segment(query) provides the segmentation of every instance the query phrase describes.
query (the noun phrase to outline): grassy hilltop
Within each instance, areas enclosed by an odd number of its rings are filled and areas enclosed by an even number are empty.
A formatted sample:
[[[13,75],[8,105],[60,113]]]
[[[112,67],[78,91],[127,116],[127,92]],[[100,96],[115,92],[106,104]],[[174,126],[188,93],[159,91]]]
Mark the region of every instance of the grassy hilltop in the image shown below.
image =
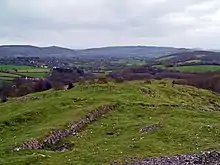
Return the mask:
[[[192,87],[184,86],[173,86],[169,80],[163,81],[153,81],[150,85],[141,81],[127,82],[116,84],[112,83],[106,84],[84,85],[77,85],[74,89],[66,91],[48,91],[29,95],[25,98],[11,99],[8,103],[0,104],[1,115],[0,116],[0,164],[10,165],[29,164],[59,165],[68,164],[107,164],[115,161],[120,162],[130,161],[131,158],[142,158],[158,156],[194,153],[211,149],[220,149],[220,97],[207,90],[200,90]],[[14,147],[32,138],[41,138],[48,134],[52,128],[66,128],[68,124],[78,120],[83,117],[86,113],[102,105],[109,105],[111,104],[117,105],[114,109],[86,127],[76,136],[69,137],[61,140],[62,142],[70,144],[70,148],[63,152],[57,152],[46,150],[31,150],[15,152],[10,152]],[[161,128],[149,133],[141,133],[139,129],[152,124],[160,124]],[[27,98],[38,98],[32,101]]]

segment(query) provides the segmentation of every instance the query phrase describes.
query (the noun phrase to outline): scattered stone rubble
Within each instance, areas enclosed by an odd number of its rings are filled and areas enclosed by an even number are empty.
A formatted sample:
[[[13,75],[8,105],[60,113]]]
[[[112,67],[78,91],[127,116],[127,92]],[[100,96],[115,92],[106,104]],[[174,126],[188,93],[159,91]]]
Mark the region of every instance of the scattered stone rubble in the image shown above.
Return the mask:
[[[158,124],[154,124],[152,125],[146,126],[140,129],[140,132],[145,133],[149,133],[154,131],[162,127]]]
[[[55,145],[64,138],[68,137],[69,136],[73,136],[77,134],[80,131],[88,124],[96,120],[104,114],[108,112],[109,111],[114,109],[115,105],[104,105],[92,111],[85,115],[85,117],[84,117],[78,121],[70,125],[68,129],[62,129],[52,130],[50,134],[44,138],[40,140],[34,139],[32,139],[28,141],[23,143],[21,146],[14,148],[14,152],[15,151],[30,149],[45,149],[49,147],[47,146],[51,146]]]
[[[215,111],[220,111],[220,105],[217,103],[212,103],[212,104],[214,107]]]
[[[140,91],[141,93],[151,95],[149,94],[153,94],[153,92],[149,89],[141,88]]]
[[[174,156],[170,156],[154,158],[150,158],[137,162],[132,163],[132,165],[220,165],[220,153],[216,151],[211,151],[213,152],[205,152],[201,154],[193,154]]]
[[[15,100],[20,101],[28,101],[37,100],[41,100],[39,98],[35,97],[28,97],[22,96],[24,97],[20,97]]]

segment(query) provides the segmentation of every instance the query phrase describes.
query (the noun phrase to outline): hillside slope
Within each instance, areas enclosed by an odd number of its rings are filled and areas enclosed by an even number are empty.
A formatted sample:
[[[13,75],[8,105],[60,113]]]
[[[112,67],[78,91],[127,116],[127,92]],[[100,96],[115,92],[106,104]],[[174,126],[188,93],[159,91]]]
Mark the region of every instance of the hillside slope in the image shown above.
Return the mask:
[[[7,104],[0,104],[1,115],[0,118],[0,164],[6,165],[33,164],[57,165],[70,164],[96,164],[131,161],[131,158],[140,159],[150,157],[181,154],[194,153],[211,149],[220,149],[220,103],[220,97],[208,91],[185,86],[172,86],[170,81],[155,81],[149,84],[139,81],[116,84],[112,83],[95,85],[77,85],[74,89],[66,91],[48,91],[41,93],[33,94],[23,98],[15,99],[11,99]],[[50,134],[50,129],[63,128],[68,128],[69,124],[77,121],[93,110],[105,105],[114,105],[115,107],[97,120],[90,123],[75,135],[60,139],[59,145],[64,144],[68,146],[65,151],[59,152],[54,145],[40,150],[22,150],[12,152],[13,148],[32,138],[37,139],[41,139]],[[140,132],[140,130],[145,131],[146,126],[153,126],[150,132],[146,133]]]

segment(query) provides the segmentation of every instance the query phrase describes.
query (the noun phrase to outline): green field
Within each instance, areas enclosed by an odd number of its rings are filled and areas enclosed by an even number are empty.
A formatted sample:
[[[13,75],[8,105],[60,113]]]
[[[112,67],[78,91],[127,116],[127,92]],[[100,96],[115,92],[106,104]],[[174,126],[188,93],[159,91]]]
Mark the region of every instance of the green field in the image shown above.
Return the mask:
[[[163,65],[156,65],[152,66],[154,67],[162,69],[164,69],[167,68]]]
[[[121,59],[117,61],[112,61],[111,63],[115,64],[113,63],[118,64],[122,64],[128,66],[139,66],[144,65],[147,63],[145,61],[139,60],[135,60],[131,59],[133,60]]]
[[[197,65],[193,66],[181,66],[169,68],[172,69],[185,72],[203,72],[216,71],[220,70],[220,66],[212,65]]]
[[[45,77],[50,70],[48,69],[43,68],[39,68],[28,66],[11,65],[0,65],[0,70],[11,72],[8,74],[12,75],[12,77],[26,76],[33,77],[37,77],[41,78]],[[0,75],[0,79],[5,79],[5,77],[1,77],[1,73]],[[11,79],[13,78],[8,78]]]
[[[15,70],[13,69],[22,70],[32,69],[35,67],[27,66],[13,65],[0,65],[0,70]]]
[[[202,61],[200,60],[191,60],[183,62],[183,64],[196,63],[200,63]]]
[[[49,69],[41,68],[33,68],[29,69],[21,69],[17,71],[20,72],[33,72],[31,73],[38,72],[49,72]]]
[[[165,56],[167,57],[162,57],[157,59],[157,61],[163,61],[171,59],[177,56]]]
[[[220,66],[214,65],[193,65],[191,66],[183,66],[169,67],[168,69],[180,71],[185,72],[207,72],[216,71],[220,70]],[[161,69],[165,69],[166,67],[163,65],[154,65],[154,67],[161,68]]]
[[[5,80],[10,81],[14,79],[16,77],[20,77],[18,75],[7,73],[0,72],[0,80]]]
[[[128,66],[139,66],[144,65],[147,63],[145,61],[137,60],[130,60],[125,64]]]
[[[0,75],[0,80],[11,81],[15,78],[13,77],[1,77]]]
[[[91,164],[107,164],[114,161],[123,162],[131,158],[143,158],[155,156],[172,155],[198,152],[210,149],[220,149],[220,113],[218,109],[220,100],[220,96],[212,94],[210,91],[196,89],[192,87],[176,86],[172,87],[171,81],[155,81],[151,84],[145,84],[139,81],[116,84],[112,83],[100,85],[77,85],[74,89],[66,91],[48,91],[29,95],[26,97],[36,97],[40,100],[26,101],[20,102],[13,98],[7,104],[0,104],[0,109],[2,112],[0,116],[0,164],[5,165],[44,164],[44,165]],[[51,128],[64,128],[70,123],[78,120],[88,112],[102,105],[108,105],[111,104],[117,104],[116,108],[99,119],[95,122],[90,124],[81,132],[76,136],[63,139],[63,142],[68,142],[72,146],[69,150],[62,152],[55,152],[43,150],[31,150],[27,151],[11,152],[11,149],[16,145],[31,138],[40,138],[47,134]],[[140,133],[140,128],[160,122],[161,128],[153,132],[146,134]],[[151,94],[142,93],[141,89],[152,91]]]
[[[20,75],[32,77],[41,78],[45,77],[48,73],[49,72],[18,72]]]
[[[5,76],[10,77],[19,77],[19,76],[14,74],[8,73],[6,73],[0,72],[0,78],[2,76],[3,77],[7,77]]]

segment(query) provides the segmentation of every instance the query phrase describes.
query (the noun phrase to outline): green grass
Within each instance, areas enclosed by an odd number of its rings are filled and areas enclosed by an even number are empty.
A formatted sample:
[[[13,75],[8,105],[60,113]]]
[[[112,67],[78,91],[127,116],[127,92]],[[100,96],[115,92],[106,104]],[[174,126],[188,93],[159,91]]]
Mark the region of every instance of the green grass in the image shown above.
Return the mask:
[[[205,90],[201,90],[191,87],[178,86],[172,87],[171,82],[167,80],[165,85],[159,81],[155,81],[151,84],[145,84],[139,81],[116,84],[91,85],[83,86],[77,85],[74,89],[66,91],[48,91],[29,95],[28,97],[37,97],[41,100],[19,102],[14,99],[5,104],[0,104],[1,113],[0,118],[0,164],[12,165],[35,164],[53,165],[74,164],[106,164],[115,160],[123,163],[125,159],[133,157],[144,158],[151,156],[171,155],[197,152],[211,148],[220,149],[220,114],[210,102],[215,102],[217,105],[220,101],[219,96],[213,94],[209,91]],[[14,145],[35,137],[42,137],[52,128],[64,127],[69,123],[77,120],[93,109],[101,105],[112,104],[117,103],[117,107],[113,110],[95,122],[86,127],[78,136],[64,139],[64,141],[74,144],[70,150],[63,152],[56,152],[40,150],[35,150],[16,152],[10,152]],[[139,129],[147,125],[154,124],[159,122],[163,128],[148,134],[140,134]],[[150,95],[140,92],[141,87],[150,90],[154,93]],[[110,131],[114,135],[107,135]]]
[[[212,65],[196,65],[192,66],[181,66],[169,68],[172,69],[185,72],[203,72],[216,71],[220,70],[220,66]]]

